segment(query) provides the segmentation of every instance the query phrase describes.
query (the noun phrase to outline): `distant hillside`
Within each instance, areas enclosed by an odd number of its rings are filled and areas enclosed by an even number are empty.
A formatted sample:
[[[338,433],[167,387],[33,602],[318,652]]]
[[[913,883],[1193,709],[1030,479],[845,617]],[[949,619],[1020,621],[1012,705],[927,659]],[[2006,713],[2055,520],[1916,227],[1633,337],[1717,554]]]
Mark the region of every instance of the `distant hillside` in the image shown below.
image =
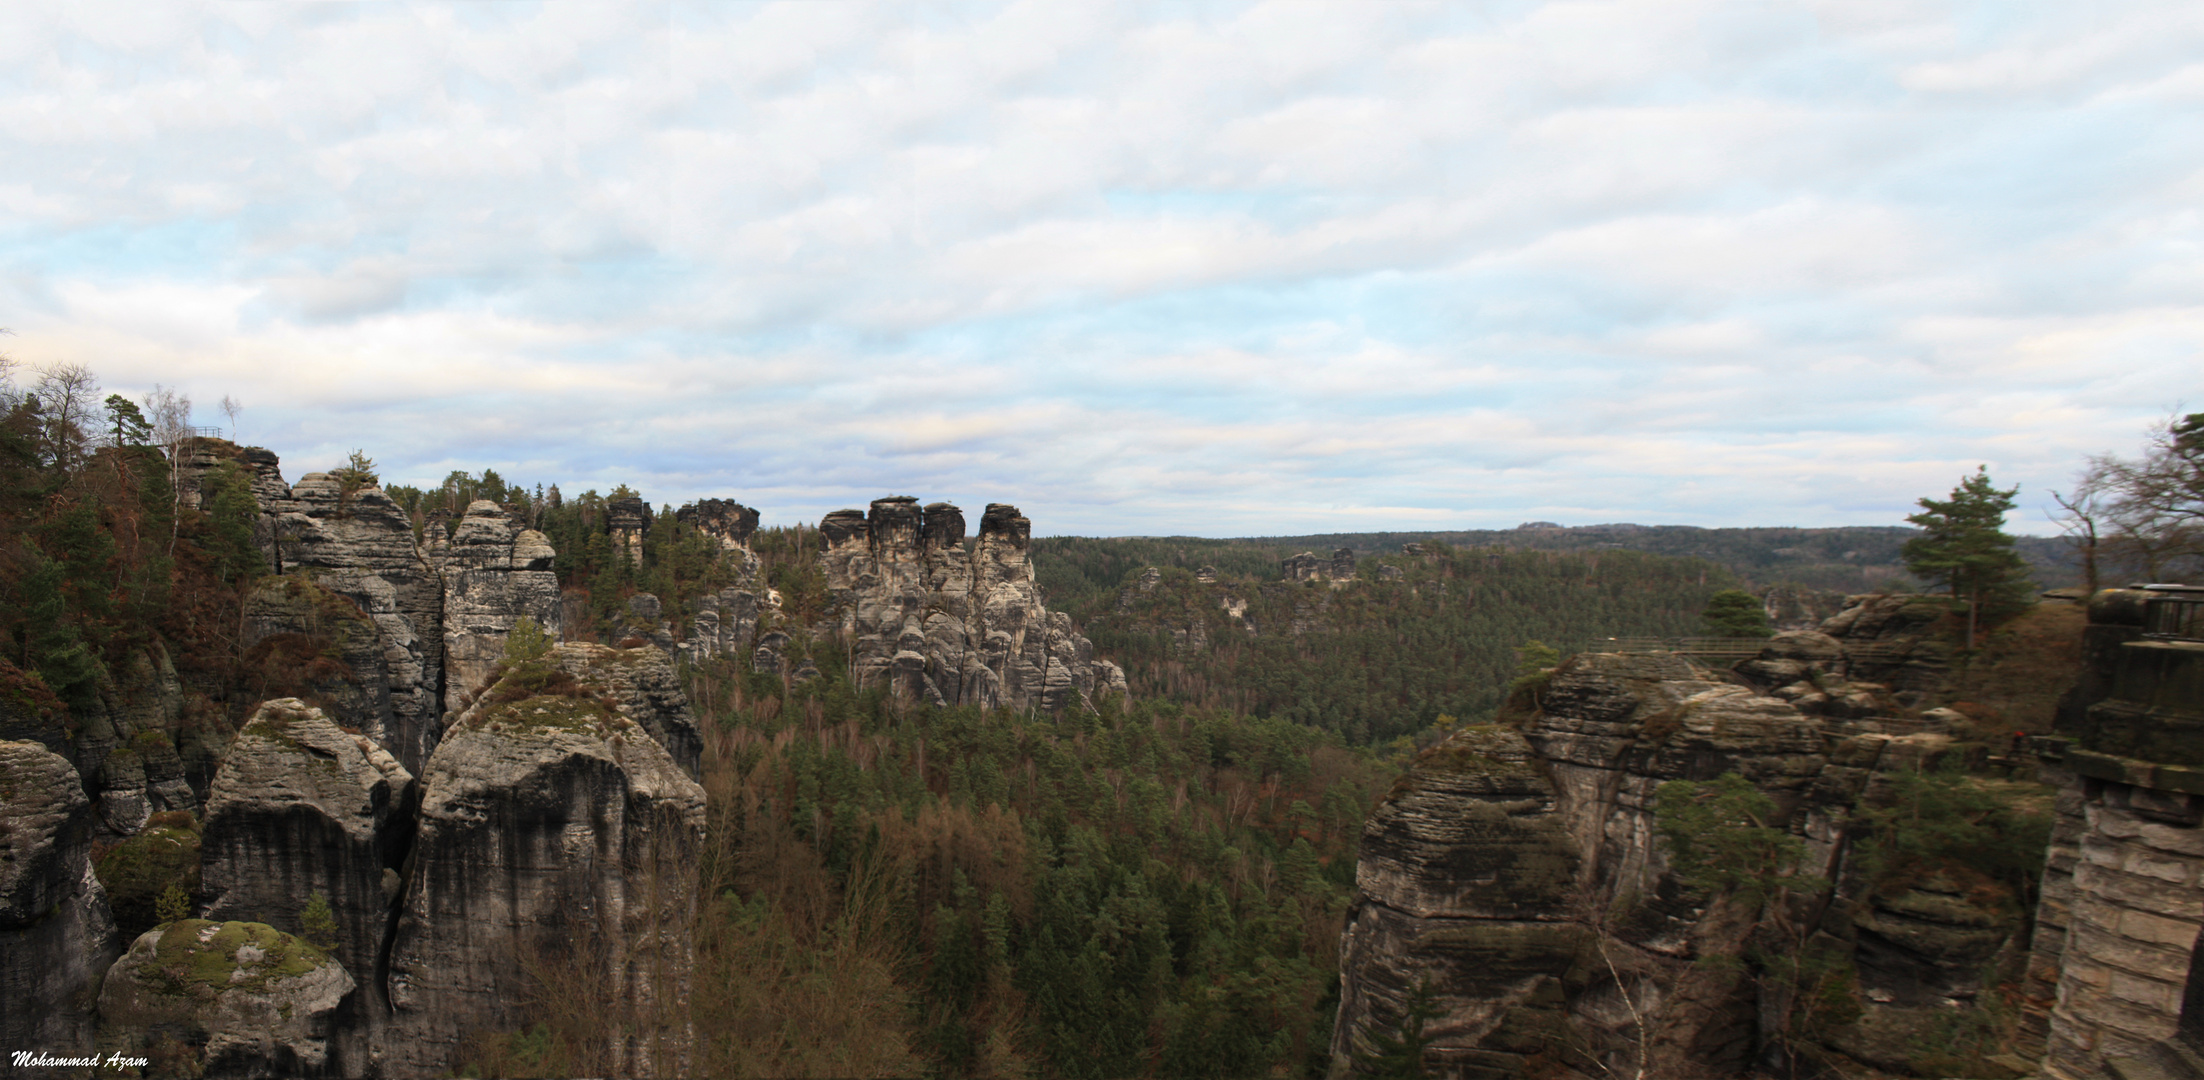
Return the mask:
[[[1899,548],[1919,530],[1903,527],[1864,526],[1815,528],[1712,528],[1616,524],[1564,527],[1535,523],[1507,530],[1348,533],[1227,539],[1126,537],[1118,538],[1052,537],[1033,541],[1041,582],[1049,597],[1077,617],[1084,617],[1098,597],[1112,593],[1126,571],[1150,565],[1194,568],[1211,564],[1224,576],[1277,580],[1277,560],[1304,550],[1324,556],[1343,546],[1362,558],[1399,552],[1406,543],[1443,543],[1457,548],[1571,552],[1624,550],[1703,559],[1724,568],[1748,589],[1788,584],[1846,594],[1918,587],[1903,566]],[[2070,547],[2055,537],[2018,537],[2017,548],[2033,568],[2039,588],[2055,588],[2078,583]]]

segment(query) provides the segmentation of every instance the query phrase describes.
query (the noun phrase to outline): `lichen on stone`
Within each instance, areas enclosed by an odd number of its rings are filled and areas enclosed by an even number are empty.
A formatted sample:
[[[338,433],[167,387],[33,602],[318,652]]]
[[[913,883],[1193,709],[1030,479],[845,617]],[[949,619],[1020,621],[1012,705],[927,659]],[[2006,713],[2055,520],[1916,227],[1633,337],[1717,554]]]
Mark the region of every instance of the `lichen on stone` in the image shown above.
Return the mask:
[[[266,990],[271,979],[302,977],[330,961],[328,954],[308,943],[263,923],[229,922],[189,919],[167,924],[155,948],[136,965],[135,974],[149,986],[170,996],[208,998],[236,989],[257,993]]]

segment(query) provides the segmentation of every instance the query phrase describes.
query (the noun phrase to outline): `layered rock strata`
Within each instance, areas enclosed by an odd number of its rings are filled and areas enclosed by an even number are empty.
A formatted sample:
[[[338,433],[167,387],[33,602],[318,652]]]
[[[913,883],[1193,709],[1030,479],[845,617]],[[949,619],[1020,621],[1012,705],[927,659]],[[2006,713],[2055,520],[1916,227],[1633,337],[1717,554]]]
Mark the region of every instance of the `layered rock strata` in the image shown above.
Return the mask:
[[[158,1064],[190,1075],[223,1078],[359,1075],[355,1066],[331,1053],[330,1038],[337,1011],[356,984],[339,961],[293,936],[259,923],[189,919],[163,925],[140,936],[106,974],[99,1001],[100,1016],[114,1029],[128,1032],[133,1051],[151,1051],[164,1039],[190,1048],[192,1061],[165,1059]]]
[[[904,694],[938,703],[1058,710],[1125,686],[1123,672],[1108,661],[1095,659],[1092,643],[1079,634],[1067,615],[1045,609],[1029,559],[1030,523],[1012,506],[990,503],[981,519],[975,544],[966,550],[964,516],[953,504],[935,503],[921,508],[914,497],[900,496],[874,500],[868,514],[848,509],[828,514],[819,527],[826,548],[822,557],[828,588],[842,614],[839,629],[852,652],[851,675],[862,685],[891,685]]]
[[[390,930],[400,868],[412,842],[414,809],[420,795],[413,777],[388,753],[362,735],[348,734],[321,712],[294,698],[265,702],[238,734],[213,786],[201,838],[203,891],[207,918],[265,923],[291,933],[303,932],[301,916],[312,895],[325,897],[336,929],[329,949],[361,985],[357,1007],[346,1016],[358,1037],[370,1040],[390,1012],[379,972]]]
[[[451,1067],[470,1036],[520,1025],[525,1002],[551,979],[551,992],[580,994],[606,1021],[591,1069],[608,1073],[685,1074],[691,1042],[685,1003],[694,954],[687,932],[695,902],[692,883],[704,826],[704,792],[645,728],[602,699],[606,686],[576,681],[563,654],[522,664],[469,708],[439,744],[425,771],[420,823],[389,963],[389,989],[395,1012],[382,1066],[390,1075],[431,1075]]]
[[[1735,1075],[1761,1063],[1794,1007],[1778,980],[1757,980],[1712,958],[1802,952],[1842,957],[1862,993],[1858,1020],[1819,1024],[1816,1046],[1901,1072],[1955,1006],[1983,994],[1982,972],[2012,947],[2019,920],[2010,895],[1982,880],[1923,876],[1895,894],[1868,896],[1845,859],[1852,811],[1897,772],[1933,767],[1952,746],[1947,735],[1857,732],[1671,654],[1589,654],[1572,657],[1552,673],[1519,730],[1488,727],[1462,731],[1421,756],[1366,823],[1349,928],[1342,944],[1342,997],[1332,1049],[1336,1071],[1372,1051],[1371,1033],[1395,1030],[1406,1013],[1408,991],[1427,978],[1439,1009],[1426,1061],[1445,1075],[1486,1078],[1528,1076],[1560,1066],[1576,1074]],[[1768,824],[1798,837],[1804,855],[1793,871],[1827,883],[1766,910],[1687,889],[1659,836],[1655,808],[1668,781],[1708,781],[1735,773],[1772,804]],[[1826,638],[1775,641],[1758,661],[1776,668],[1827,648]],[[1793,1037],[1782,1054],[1808,1045]]]
[[[451,534],[441,565],[444,581],[443,635],[446,689],[444,709],[457,710],[460,697],[482,686],[502,657],[507,635],[521,617],[531,618],[555,639],[559,628],[560,590],[552,566],[554,550],[542,532],[518,527],[497,504],[477,499]]]
[[[2204,607],[2204,588],[2154,586],[2147,589],[2101,591],[2091,600],[2084,649],[2088,669],[2061,708],[2055,737],[2036,740],[2061,781],[2060,816],[2044,878],[2044,911],[2030,963],[2031,1000],[2049,1006],[2043,1074],[2056,1080],[2117,1076],[2194,1076],[2204,1069],[2204,962],[2198,948],[2204,927],[2204,740],[2204,644],[2193,612]]]
[[[377,486],[348,491],[336,478],[315,472],[286,487],[271,454],[264,462],[254,461],[254,489],[268,523],[270,563],[284,577],[263,584],[248,604],[246,645],[253,648],[281,635],[334,639],[346,668],[342,686],[332,681],[328,699],[344,721],[388,749],[411,771],[419,771],[441,735],[443,716],[488,677],[515,622],[526,615],[556,637],[560,595],[551,566],[553,551],[543,533],[520,527],[504,509],[487,500],[475,500],[449,532],[432,523],[418,540],[408,516]]]
[[[445,684],[443,616],[446,589],[434,553],[417,546],[409,518],[377,487],[347,492],[334,477],[312,472],[278,494],[279,473],[259,483],[263,511],[272,517],[272,562],[281,573],[308,576],[316,586],[349,602],[373,627],[379,662],[369,667],[382,673],[389,712],[346,718],[416,771],[440,736]],[[299,622],[282,622],[264,608],[259,628],[263,633],[313,634],[319,627]]]
[[[96,815],[70,762],[36,743],[0,740],[0,1003],[0,1049],[64,1051],[88,1044],[95,1021],[95,999],[103,974],[121,950],[104,890],[94,874],[90,854]]]

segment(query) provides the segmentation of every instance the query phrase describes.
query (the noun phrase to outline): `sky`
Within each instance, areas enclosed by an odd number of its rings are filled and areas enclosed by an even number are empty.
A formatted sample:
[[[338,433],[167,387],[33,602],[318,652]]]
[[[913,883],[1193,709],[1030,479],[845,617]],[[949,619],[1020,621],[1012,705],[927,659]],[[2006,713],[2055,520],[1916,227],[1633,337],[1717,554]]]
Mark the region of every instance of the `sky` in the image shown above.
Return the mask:
[[[625,482],[659,505],[732,497],[787,525],[889,494],[1021,506],[1039,535],[1240,535],[1510,527],[1527,520],[1703,525],[1890,525],[1979,466],[2020,492],[2015,531],[2053,532],[2044,508],[2093,453],[2131,453],[2172,409],[2204,407],[2204,3],[2170,2],[1644,2],[888,3],[73,3],[0,4],[0,343],[23,386],[44,366],[83,363],[114,393],[178,387],[197,403],[196,422],[277,451],[291,480],[365,450],[388,481],[433,486],[455,468],[581,491]]]

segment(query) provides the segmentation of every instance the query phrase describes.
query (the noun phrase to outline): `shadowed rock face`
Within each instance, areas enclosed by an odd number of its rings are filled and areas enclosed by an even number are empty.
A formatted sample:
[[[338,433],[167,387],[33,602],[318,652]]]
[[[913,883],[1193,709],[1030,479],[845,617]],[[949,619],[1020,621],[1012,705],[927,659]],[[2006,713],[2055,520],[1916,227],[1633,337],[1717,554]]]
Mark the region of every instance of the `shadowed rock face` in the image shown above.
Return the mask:
[[[424,776],[420,824],[390,961],[389,991],[396,1010],[389,1036],[380,1041],[381,1066],[389,1075],[433,1075],[448,1069],[467,1038],[481,1031],[514,1028],[538,982],[527,965],[552,972],[561,992],[586,993],[606,1010],[610,1034],[603,1049],[607,1072],[685,1073],[691,1040],[685,1004],[694,953],[686,931],[693,911],[695,860],[704,829],[704,793],[644,727],[599,701],[603,683],[564,690],[548,657],[507,678],[461,716],[431,758]],[[550,692],[530,695],[523,683],[531,678]]]
[[[211,789],[201,843],[203,884],[209,918],[267,923],[292,934],[302,930],[299,914],[313,893],[326,897],[338,930],[332,952],[361,985],[358,1007],[347,1012],[348,1035],[370,1040],[387,1017],[388,1005],[378,970],[390,927],[398,868],[410,845],[418,791],[413,777],[389,754],[362,735],[347,734],[321,712],[293,698],[264,703],[238,735]]]
[[[1498,1033],[1546,1023],[1562,1001],[1562,980],[1581,945],[1581,928],[1567,920],[1580,858],[1555,809],[1554,790],[1519,732],[1481,726],[1457,734],[1418,760],[1365,824],[1357,873],[1357,895],[1341,945],[1343,980],[1333,1050],[1336,1059],[1371,1051],[1366,1037],[1374,1025],[1397,1023],[1414,988],[1427,984],[1441,1017],[1423,1030],[1448,1054],[1476,1054]]]
[[[283,574],[309,580],[307,595],[287,579],[265,582],[247,603],[247,645],[285,634],[331,637],[353,679],[332,680],[326,692],[343,720],[386,748],[410,771],[418,772],[442,735],[443,716],[488,677],[514,623],[525,614],[556,636],[560,594],[551,567],[554,551],[543,533],[517,526],[505,509],[485,500],[474,501],[451,529],[432,523],[418,544],[408,516],[377,486],[346,493],[335,478],[314,472],[286,487],[272,454],[249,451],[242,458],[251,468],[266,527],[270,566]]]
[[[0,1003],[0,1050],[49,1048],[54,1054],[89,1043],[94,1023],[94,996],[102,975],[121,950],[103,889],[93,873],[89,851],[95,823],[94,809],[69,761],[33,742],[0,741]]]
[[[199,1046],[199,1064],[207,1077],[260,1077],[358,1075],[358,1070],[331,1052],[330,1037],[339,1006],[354,989],[354,981],[339,961],[266,924],[191,919],[171,923],[142,934],[107,973],[100,997],[100,1014],[109,1025],[137,1036],[141,1053],[152,1035],[167,1034]]]
[[[1012,506],[991,503],[983,513],[974,549],[965,551],[963,512],[946,502],[920,507],[915,497],[899,496],[875,500],[868,515],[849,509],[828,514],[821,524],[824,566],[830,591],[843,606],[842,632],[854,642],[852,672],[864,684],[890,683],[905,693],[939,703],[1059,710],[1105,690],[1123,690],[1125,677],[1114,664],[1094,659],[1092,644],[1077,632],[1068,616],[1045,609],[1028,560],[1031,523]]]
[[[1427,1062],[1447,1076],[1524,1077],[1565,1058],[1581,1074],[1649,1068],[1649,1075],[1736,1075],[1760,1052],[1759,1017],[1783,1003],[1737,970],[1698,961],[1800,944],[1774,941],[1753,910],[1694,897],[1677,882],[1653,810],[1662,784],[1738,773],[1774,803],[1774,824],[1804,839],[1804,872],[1829,880],[1842,898],[1859,897],[1862,883],[1845,878],[1846,826],[1854,806],[1893,771],[1931,766],[1951,745],[1946,735],[1832,734],[1829,722],[1671,655],[1587,654],[1570,658],[1553,673],[1523,727],[1465,729],[1423,754],[1367,821],[1357,868],[1357,897],[1342,944],[1342,989],[1332,1051],[1337,1069],[1370,1048],[1369,1033],[1398,1025],[1411,989],[1428,978],[1441,1015],[1424,1029],[1434,1040]],[[1815,946],[1849,958],[1866,998],[1863,1020],[1821,1031],[1822,1044],[1868,1061],[1902,1068],[1907,1050],[1952,1007],[1981,991],[1981,971],[2017,929],[2007,898],[1933,874],[1901,893],[1867,899],[1849,916],[1812,921],[1822,899],[1803,900],[1795,923]],[[1829,639],[1817,633],[1774,642],[1761,659],[1829,661]]]

